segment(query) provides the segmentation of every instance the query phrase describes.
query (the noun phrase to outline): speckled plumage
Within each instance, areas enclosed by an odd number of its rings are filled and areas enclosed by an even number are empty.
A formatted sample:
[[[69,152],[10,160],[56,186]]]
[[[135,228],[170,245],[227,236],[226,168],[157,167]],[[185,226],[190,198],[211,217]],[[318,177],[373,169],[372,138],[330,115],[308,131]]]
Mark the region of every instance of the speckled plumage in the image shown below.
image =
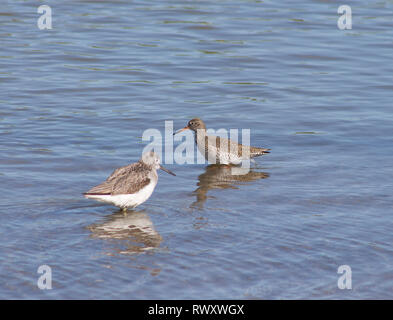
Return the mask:
[[[210,163],[217,164],[239,164],[242,160],[247,160],[269,153],[269,149],[265,148],[261,148],[243,145],[229,139],[222,137],[207,135],[206,131],[206,127],[203,121],[198,118],[196,118],[189,121],[186,127],[178,131],[179,132],[189,129],[195,132],[195,141],[200,152]]]

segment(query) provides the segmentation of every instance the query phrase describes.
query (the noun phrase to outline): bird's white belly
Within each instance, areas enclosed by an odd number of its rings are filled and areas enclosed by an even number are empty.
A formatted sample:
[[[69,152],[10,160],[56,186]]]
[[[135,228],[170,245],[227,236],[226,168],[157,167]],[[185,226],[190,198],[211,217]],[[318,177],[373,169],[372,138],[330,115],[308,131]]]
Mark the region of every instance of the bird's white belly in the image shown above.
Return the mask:
[[[123,208],[136,207],[144,202],[150,197],[153,192],[157,182],[151,181],[149,184],[137,192],[133,194],[106,195],[86,195],[86,197],[90,199],[94,199],[99,201],[112,204],[118,207]]]

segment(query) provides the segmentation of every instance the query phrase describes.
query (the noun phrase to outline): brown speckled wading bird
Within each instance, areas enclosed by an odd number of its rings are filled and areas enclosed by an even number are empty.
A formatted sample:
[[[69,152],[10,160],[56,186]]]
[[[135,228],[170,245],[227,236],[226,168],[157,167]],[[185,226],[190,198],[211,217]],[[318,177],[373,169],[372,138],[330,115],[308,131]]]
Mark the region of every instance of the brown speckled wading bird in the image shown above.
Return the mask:
[[[143,203],[150,197],[154,190],[158,180],[157,170],[161,169],[166,172],[175,176],[175,174],[169,170],[161,166],[159,156],[153,152],[145,152],[138,162],[118,168],[102,183],[94,187],[83,195],[87,198],[97,200],[103,202],[109,203],[121,208],[125,212],[129,208],[133,208]]]
[[[198,118],[196,118],[189,121],[186,127],[183,128],[174,133],[174,135],[185,130],[192,130],[195,134],[195,141],[199,150],[206,160],[214,164],[240,164],[243,160],[247,160],[269,153],[269,149],[242,145],[232,140],[221,137],[207,135],[206,131],[206,127],[203,121]]]

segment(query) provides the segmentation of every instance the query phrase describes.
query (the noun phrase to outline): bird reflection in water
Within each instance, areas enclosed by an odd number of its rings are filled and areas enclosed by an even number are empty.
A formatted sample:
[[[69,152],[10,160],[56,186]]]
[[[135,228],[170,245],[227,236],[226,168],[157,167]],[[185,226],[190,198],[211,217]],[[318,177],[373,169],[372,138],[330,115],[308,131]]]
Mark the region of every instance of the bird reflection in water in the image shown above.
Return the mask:
[[[247,168],[243,168],[239,166],[225,165],[213,165],[206,166],[205,172],[198,177],[197,189],[193,192],[196,196],[197,200],[191,204],[191,208],[202,209],[208,197],[207,194],[210,189],[225,189],[229,188],[234,189],[238,189],[237,185],[239,185],[258,180],[268,178],[269,174],[265,172],[254,171]]]
[[[91,237],[95,238],[106,239],[121,240],[121,249],[118,247],[115,251],[121,254],[135,254],[144,252],[159,247],[162,241],[162,237],[160,235],[155,229],[150,217],[143,211],[129,211],[126,216],[121,212],[117,212],[106,218],[105,222],[100,224],[94,224],[87,227],[92,232]]]

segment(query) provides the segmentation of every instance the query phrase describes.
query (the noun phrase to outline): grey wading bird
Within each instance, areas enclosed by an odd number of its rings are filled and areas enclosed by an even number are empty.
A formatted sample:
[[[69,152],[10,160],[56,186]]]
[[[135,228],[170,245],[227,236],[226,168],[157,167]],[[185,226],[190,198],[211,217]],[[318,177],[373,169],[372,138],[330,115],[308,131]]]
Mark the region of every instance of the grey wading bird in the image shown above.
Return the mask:
[[[153,192],[157,184],[158,179],[157,170],[160,169],[170,174],[176,176],[173,172],[161,166],[159,156],[153,152],[148,152],[143,154],[141,158],[138,162],[115,169],[111,175],[102,183],[94,187],[83,195],[87,198],[109,203],[120,208],[125,212],[129,208],[134,208],[147,200]]]

